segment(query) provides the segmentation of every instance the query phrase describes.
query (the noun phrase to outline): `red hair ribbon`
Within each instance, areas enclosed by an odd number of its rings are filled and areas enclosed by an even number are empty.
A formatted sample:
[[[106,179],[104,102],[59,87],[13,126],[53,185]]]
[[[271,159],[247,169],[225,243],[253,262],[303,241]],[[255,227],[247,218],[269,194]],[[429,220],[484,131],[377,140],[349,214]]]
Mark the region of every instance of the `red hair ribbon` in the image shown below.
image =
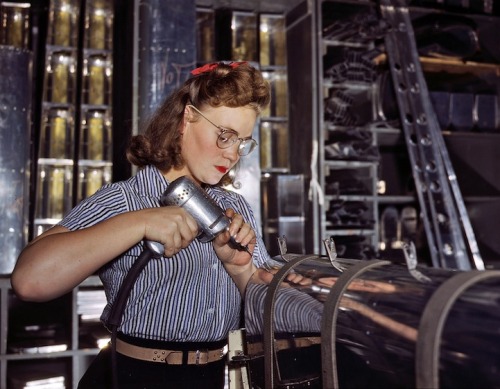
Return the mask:
[[[218,67],[218,65],[224,62],[217,62],[213,63],[209,63],[195,69],[191,71],[192,76],[193,75],[198,75],[204,73],[209,72]],[[233,68],[235,68],[243,64],[248,63],[245,61],[241,61],[239,62],[235,62],[223,63],[230,66]]]

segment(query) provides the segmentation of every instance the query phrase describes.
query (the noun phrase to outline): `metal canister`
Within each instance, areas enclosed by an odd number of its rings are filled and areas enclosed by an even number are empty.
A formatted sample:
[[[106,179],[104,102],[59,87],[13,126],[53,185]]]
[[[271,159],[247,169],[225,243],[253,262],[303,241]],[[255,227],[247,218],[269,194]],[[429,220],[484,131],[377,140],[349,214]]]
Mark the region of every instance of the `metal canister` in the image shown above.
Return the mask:
[[[111,2],[100,0],[91,0],[87,2],[86,11],[85,36],[85,46],[92,49],[103,50],[112,50],[112,39],[113,13],[110,7]]]
[[[73,134],[72,115],[68,109],[60,108],[55,108],[47,111],[44,115],[44,127],[41,135],[40,144],[40,158],[71,158],[73,154],[72,146],[73,144]]]
[[[30,28],[29,15],[30,4],[28,3],[0,2],[0,45],[12,46],[24,49],[28,49],[29,45]]]
[[[92,105],[110,105],[111,87],[111,67],[110,62],[105,55],[92,55],[85,59],[85,68],[84,72],[86,92],[84,96],[85,103]]]
[[[98,111],[92,111],[87,119],[88,131],[87,146],[88,144],[88,159],[95,160],[104,160],[104,137],[105,127],[104,118],[102,112]]]
[[[73,102],[74,96],[76,61],[72,51],[56,51],[58,52],[53,52],[48,55],[48,66],[46,78],[46,95],[45,100],[54,103],[62,103],[64,104]]]
[[[74,4],[75,0],[54,0],[50,2],[49,19],[48,43],[57,46],[77,46],[79,9],[79,5]]]
[[[73,175],[73,166],[71,160],[49,160],[39,159],[38,186],[36,213],[35,217],[38,219],[61,219],[64,215],[71,207],[71,198]]]
[[[2,249],[2,259],[0,263],[0,274],[10,274],[16,262],[18,255],[28,240],[29,212],[29,181],[32,156],[30,147],[31,141],[31,126],[32,66],[33,60],[31,51],[0,45],[0,69],[6,70],[0,78],[0,217],[0,245]]]

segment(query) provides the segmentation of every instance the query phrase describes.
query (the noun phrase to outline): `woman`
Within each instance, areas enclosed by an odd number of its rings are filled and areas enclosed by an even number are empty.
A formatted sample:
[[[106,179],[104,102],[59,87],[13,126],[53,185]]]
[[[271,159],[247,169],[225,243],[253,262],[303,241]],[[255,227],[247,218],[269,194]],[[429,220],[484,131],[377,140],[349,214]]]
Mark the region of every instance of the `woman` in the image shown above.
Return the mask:
[[[140,168],[136,175],[125,181],[107,185],[79,204],[57,225],[32,241],[21,253],[11,278],[13,288],[21,299],[32,301],[47,301],[68,292],[97,271],[103,283],[108,302],[100,319],[106,324],[123,281],[131,267],[144,249],[144,240],[159,242],[164,246],[164,257],[151,259],[137,277],[124,309],[116,343],[117,361],[112,362],[110,347],[101,351],[80,382],[80,388],[109,388],[113,384],[121,388],[223,388],[224,382],[225,356],[223,351],[229,331],[239,327],[241,298],[252,275],[270,259],[261,237],[256,235],[257,225],[249,205],[241,195],[222,189],[220,184],[237,162],[255,148],[256,143],[251,137],[258,115],[270,102],[270,88],[259,72],[248,63],[211,63],[194,70],[193,75],[164,102],[150,122],[145,132],[132,138],[127,154],[129,161]],[[187,176],[200,185],[226,212],[231,221],[228,230],[206,244],[195,239],[199,232],[198,224],[189,213],[177,206],[159,207],[160,197],[170,183],[181,176]],[[231,237],[249,250],[237,250],[230,242]],[[114,369],[118,376],[112,379],[110,371]]]

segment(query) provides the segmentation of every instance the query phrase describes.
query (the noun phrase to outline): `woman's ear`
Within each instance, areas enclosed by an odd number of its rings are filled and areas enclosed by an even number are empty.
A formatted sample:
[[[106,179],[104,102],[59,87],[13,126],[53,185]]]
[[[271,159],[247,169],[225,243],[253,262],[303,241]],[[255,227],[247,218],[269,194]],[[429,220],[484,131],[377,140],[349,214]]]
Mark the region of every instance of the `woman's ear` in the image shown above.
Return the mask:
[[[183,119],[181,124],[180,133],[183,134],[186,128],[192,120],[192,114],[190,109],[186,106],[184,109],[183,115]]]

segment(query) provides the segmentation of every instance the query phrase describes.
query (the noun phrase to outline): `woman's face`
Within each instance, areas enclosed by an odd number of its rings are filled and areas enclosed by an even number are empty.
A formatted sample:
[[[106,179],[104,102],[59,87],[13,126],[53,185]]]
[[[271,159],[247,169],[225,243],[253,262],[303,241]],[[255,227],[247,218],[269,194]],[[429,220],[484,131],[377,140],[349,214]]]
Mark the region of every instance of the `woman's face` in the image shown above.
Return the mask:
[[[198,114],[193,107],[187,106],[184,113],[184,122],[181,130],[183,134],[182,139],[182,154],[185,164],[180,175],[187,175],[199,182],[213,185],[218,183],[221,179],[239,160],[238,148],[240,140],[227,148],[219,148],[216,143],[221,130],[214,125],[238,132],[238,138],[251,138],[257,117],[256,113],[252,108],[246,107],[230,108],[225,106],[214,108],[209,106],[197,107],[205,118]],[[196,121],[190,120],[194,117],[198,117]]]

